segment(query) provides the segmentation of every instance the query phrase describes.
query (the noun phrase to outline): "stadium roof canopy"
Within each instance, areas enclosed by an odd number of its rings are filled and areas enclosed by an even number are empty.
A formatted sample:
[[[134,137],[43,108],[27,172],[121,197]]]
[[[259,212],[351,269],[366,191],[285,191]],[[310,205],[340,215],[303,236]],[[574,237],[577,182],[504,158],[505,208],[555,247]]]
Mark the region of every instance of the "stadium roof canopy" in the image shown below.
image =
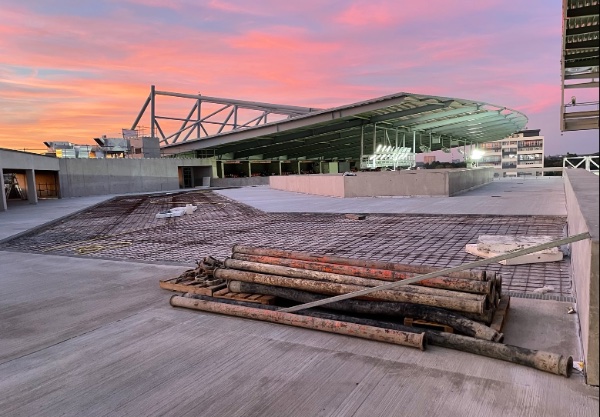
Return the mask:
[[[285,156],[289,159],[300,158],[348,158],[361,156],[361,142],[366,155],[377,143],[413,147],[413,138],[416,152],[423,147],[435,150],[502,139],[526,127],[527,117],[518,111],[477,101],[406,93],[399,93],[353,104],[322,110],[283,106],[288,113],[285,119],[256,126],[228,124],[234,128],[224,133],[222,127],[218,133],[175,143],[164,140],[177,134],[167,136],[158,128],[165,144],[162,148],[163,154],[176,154],[193,151],[204,151],[208,154],[220,155],[231,154],[237,159],[260,155],[264,159]],[[177,93],[156,92],[201,100],[213,99],[206,96],[184,95]],[[238,103],[256,107],[269,106],[264,103],[232,101]],[[132,128],[136,126],[144,111],[144,107]],[[223,104],[227,105],[227,99],[214,99]],[[196,125],[205,119],[196,119]]]

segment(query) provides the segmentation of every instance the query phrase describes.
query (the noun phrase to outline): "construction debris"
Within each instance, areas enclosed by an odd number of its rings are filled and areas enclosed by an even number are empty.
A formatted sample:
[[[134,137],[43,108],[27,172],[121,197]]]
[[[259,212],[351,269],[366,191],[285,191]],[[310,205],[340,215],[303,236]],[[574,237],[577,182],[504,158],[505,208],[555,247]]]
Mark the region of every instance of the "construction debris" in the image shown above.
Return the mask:
[[[551,236],[513,236],[491,235],[480,235],[477,244],[468,244],[464,247],[466,252],[473,255],[484,258],[489,258],[542,244],[551,242],[555,239]],[[563,258],[563,253],[556,247],[552,247],[538,252],[501,261],[499,263],[503,265],[518,265],[536,263],[561,261]]]
[[[345,218],[352,220],[362,220],[366,219],[366,215],[362,214],[345,214]]]
[[[430,267],[354,259],[237,245],[233,247],[231,257],[221,262],[211,257],[204,258],[194,270],[187,271],[175,280],[161,281],[161,287],[175,291],[187,292],[184,297],[171,297],[171,305],[327,331],[410,346],[425,349],[425,342],[512,362],[568,377],[572,367],[572,358],[503,344],[501,331],[509,308],[510,298],[502,293],[502,276],[490,271],[464,270],[444,275],[442,270]],[[323,303],[330,295],[346,294],[408,279],[409,284],[398,288],[378,289],[360,297]],[[322,308],[287,312],[297,306],[311,303],[323,304]],[[419,274],[431,274],[437,277],[417,283],[412,283]],[[206,281],[217,282],[226,287],[215,290],[203,285]],[[271,303],[255,303],[261,297],[271,297]]]
[[[197,210],[197,206],[187,203],[185,207],[173,207],[168,210],[159,212],[155,216],[156,219],[167,218],[180,217],[186,214],[193,214]]]

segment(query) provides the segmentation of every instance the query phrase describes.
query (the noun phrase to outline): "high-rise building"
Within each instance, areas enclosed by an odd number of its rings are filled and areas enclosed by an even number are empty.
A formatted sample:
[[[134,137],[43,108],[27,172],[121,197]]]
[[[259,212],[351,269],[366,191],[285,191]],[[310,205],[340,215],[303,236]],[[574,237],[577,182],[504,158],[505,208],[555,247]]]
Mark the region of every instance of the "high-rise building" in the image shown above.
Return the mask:
[[[526,130],[520,131],[504,139],[497,141],[484,143],[478,146],[484,152],[477,166],[491,166],[503,170],[500,176],[509,177],[534,176],[543,176],[544,158],[544,137],[540,135],[540,129],[535,130]],[[536,168],[541,168],[538,170],[532,170]]]

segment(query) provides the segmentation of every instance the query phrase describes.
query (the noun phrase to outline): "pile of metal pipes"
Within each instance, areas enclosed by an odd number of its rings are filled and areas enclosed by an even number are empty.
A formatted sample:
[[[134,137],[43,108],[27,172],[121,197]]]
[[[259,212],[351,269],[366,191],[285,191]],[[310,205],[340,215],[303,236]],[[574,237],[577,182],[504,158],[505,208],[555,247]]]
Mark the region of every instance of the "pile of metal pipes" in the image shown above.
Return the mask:
[[[391,281],[399,281],[436,270],[436,268],[329,256],[314,255],[306,253],[235,245],[231,258],[225,260],[222,268],[217,268],[214,272],[215,277],[229,282],[230,291],[234,292],[267,294],[302,303],[313,301],[321,297],[348,293],[371,287],[376,287]],[[417,284],[404,286],[398,289],[376,291],[361,299],[352,306],[341,307],[335,303],[326,307],[332,309],[341,309],[347,312],[409,317],[447,325],[460,331],[464,327],[456,318],[460,316],[489,326],[500,298],[502,289],[500,276],[493,272],[467,270],[436,278],[421,281]],[[503,335],[496,333],[488,340],[501,341]]]
[[[328,303],[318,310],[310,309],[292,313],[281,311],[280,307],[257,305],[241,301],[223,300],[195,295],[171,297],[171,305],[333,332],[424,349],[427,343],[478,354],[527,366],[568,377],[572,367],[572,358],[556,354],[502,344],[503,335],[488,326],[502,293],[502,282],[497,274],[486,271],[466,270],[419,282],[419,285],[407,285],[400,288],[374,291],[363,297]],[[234,293],[272,295],[292,303],[310,303],[340,294],[345,294],[436,271],[436,268],[338,257],[236,245],[230,258],[213,271],[214,278],[227,281],[229,290]],[[403,316],[451,326],[457,334],[404,326],[398,322]]]

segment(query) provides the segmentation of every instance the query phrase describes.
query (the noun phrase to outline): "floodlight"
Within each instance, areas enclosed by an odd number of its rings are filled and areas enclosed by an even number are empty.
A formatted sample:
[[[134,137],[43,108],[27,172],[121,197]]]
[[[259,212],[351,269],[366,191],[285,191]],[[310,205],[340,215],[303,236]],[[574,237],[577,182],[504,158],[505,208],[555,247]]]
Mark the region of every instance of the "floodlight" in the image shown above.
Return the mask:
[[[481,159],[484,155],[484,151],[483,151],[479,149],[474,149],[471,154],[471,159],[476,160],[477,160]]]

